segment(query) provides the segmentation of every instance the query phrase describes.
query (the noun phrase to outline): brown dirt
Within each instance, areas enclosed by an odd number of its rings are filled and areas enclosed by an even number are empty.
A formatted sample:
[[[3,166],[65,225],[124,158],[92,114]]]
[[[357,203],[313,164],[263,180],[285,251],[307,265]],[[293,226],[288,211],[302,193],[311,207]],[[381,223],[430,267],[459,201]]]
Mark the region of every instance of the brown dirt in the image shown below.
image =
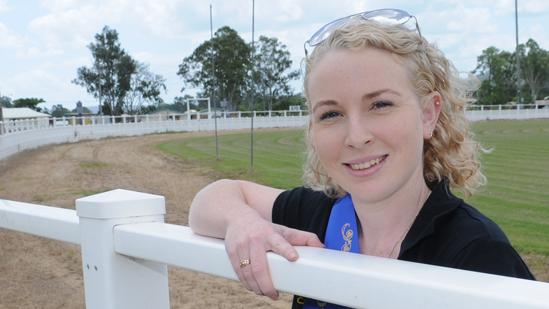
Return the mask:
[[[73,209],[75,199],[96,193],[121,188],[166,196],[167,222],[187,225],[188,207],[197,190],[216,179],[214,173],[175,159],[160,152],[152,146],[163,141],[190,137],[190,133],[153,135],[139,137],[99,140],[45,147],[35,150],[27,151],[0,162],[0,198],[5,199]],[[0,229],[0,308],[84,308],[84,295],[81,262],[79,246]],[[247,291],[237,282],[176,268],[169,268],[171,308],[290,308],[290,295],[282,295],[281,300],[275,302]]]
[[[200,188],[216,179],[215,173],[189,164],[164,154],[151,146],[165,141],[190,137],[197,134],[180,133],[84,142],[45,147],[35,150],[24,152],[0,162],[0,198],[73,209],[75,199],[96,193],[119,188],[164,195],[167,203],[166,222],[187,225],[188,207],[194,195]],[[84,308],[84,297],[80,252],[78,246],[5,230],[0,230],[0,308]],[[175,268],[169,268],[171,308],[289,308],[291,296],[284,293],[279,301],[273,301],[246,291],[237,282]],[[546,256],[526,255],[525,259],[539,280],[549,281],[549,267]]]

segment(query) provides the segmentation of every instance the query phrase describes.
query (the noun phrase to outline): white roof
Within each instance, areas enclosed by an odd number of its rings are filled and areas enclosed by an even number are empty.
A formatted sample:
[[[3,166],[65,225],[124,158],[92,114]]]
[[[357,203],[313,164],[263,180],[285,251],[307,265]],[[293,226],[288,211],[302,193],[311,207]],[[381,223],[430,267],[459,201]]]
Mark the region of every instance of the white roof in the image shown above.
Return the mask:
[[[16,119],[33,118],[50,117],[50,115],[43,113],[38,112],[33,110],[29,108],[2,108],[2,117],[5,119]]]

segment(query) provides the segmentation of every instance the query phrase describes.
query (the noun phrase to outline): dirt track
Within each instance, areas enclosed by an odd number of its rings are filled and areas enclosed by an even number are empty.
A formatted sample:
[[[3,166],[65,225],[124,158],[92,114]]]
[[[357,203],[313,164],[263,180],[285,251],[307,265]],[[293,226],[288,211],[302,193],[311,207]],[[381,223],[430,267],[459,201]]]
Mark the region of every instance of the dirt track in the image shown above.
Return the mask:
[[[202,187],[216,178],[214,174],[174,159],[150,147],[162,141],[186,137],[190,134],[163,134],[143,137],[112,139],[44,147],[37,150],[24,152],[0,163],[0,198],[74,209],[74,200],[80,197],[117,188],[141,191],[165,196],[167,203],[166,222],[187,225],[188,207],[193,196]],[[80,253],[78,246],[0,229],[0,308],[84,308],[84,297]],[[246,291],[236,282],[174,268],[169,269],[171,308],[290,308],[290,295],[283,295],[282,300],[275,302]]]

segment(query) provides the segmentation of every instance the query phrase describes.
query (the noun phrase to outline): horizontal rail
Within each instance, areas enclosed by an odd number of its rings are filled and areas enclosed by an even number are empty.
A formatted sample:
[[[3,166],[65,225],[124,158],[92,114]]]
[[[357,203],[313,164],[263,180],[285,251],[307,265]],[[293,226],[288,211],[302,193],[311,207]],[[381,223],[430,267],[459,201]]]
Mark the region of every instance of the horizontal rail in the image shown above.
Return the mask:
[[[299,261],[291,263],[276,254],[268,253],[269,265],[275,286],[280,290],[325,301],[354,307],[373,308],[547,308],[549,301],[549,284],[545,283],[409,262],[307,247],[298,247]],[[194,235],[188,227],[159,223],[141,223],[115,226],[114,231],[114,252],[137,258],[168,264],[235,280],[236,276],[227,257],[222,240],[208,238]]]
[[[76,244],[80,244],[79,218],[74,210],[25,203],[0,199],[0,228],[3,228],[26,233],[34,235]]]

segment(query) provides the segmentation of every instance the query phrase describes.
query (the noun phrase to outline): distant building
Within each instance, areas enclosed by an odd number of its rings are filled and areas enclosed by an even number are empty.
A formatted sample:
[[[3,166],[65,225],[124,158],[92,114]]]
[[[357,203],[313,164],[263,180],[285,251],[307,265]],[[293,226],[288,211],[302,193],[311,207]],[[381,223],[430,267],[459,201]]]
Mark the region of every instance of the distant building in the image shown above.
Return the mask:
[[[13,120],[32,119],[46,119],[51,116],[48,114],[38,112],[29,108],[7,108],[3,107],[2,110],[2,120],[5,121]]]
[[[153,119],[168,120],[174,120],[186,119],[186,114],[183,115],[181,112],[174,110],[166,109],[162,109],[164,110],[158,110],[152,113],[151,113],[146,114]]]
[[[0,125],[0,135],[4,134],[7,130],[9,132],[13,127],[22,122],[26,125],[37,126],[47,125],[49,122],[50,115],[43,113],[38,112],[33,110],[29,108],[10,108],[0,107],[0,122],[2,122],[2,125]]]

